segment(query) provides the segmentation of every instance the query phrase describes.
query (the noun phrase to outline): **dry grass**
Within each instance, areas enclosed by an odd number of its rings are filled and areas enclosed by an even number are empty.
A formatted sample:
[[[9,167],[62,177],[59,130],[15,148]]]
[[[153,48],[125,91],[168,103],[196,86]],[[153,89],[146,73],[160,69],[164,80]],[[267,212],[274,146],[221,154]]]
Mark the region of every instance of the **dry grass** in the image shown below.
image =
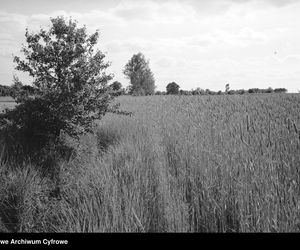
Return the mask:
[[[1,174],[0,197],[6,197],[10,194],[18,193],[18,227],[18,231],[93,232],[294,232],[300,230],[300,100],[300,95],[276,94],[270,95],[185,97],[179,96],[119,97],[122,109],[135,112],[132,117],[118,116],[109,113],[100,123],[100,129],[96,135],[83,138],[79,148],[77,157],[68,162],[61,162],[61,199],[49,198],[48,191],[51,187],[49,180],[41,178],[30,167],[20,172],[3,170]],[[16,185],[22,188],[22,192],[8,187]],[[6,164],[2,169],[9,168]]]

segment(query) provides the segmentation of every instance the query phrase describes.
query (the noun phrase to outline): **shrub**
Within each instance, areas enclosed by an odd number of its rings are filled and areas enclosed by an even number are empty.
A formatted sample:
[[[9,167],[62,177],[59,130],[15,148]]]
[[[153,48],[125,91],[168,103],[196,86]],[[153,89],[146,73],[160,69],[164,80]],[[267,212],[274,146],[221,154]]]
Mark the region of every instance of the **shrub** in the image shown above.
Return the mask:
[[[15,76],[13,88],[18,105],[12,110],[6,110],[0,117],[1,146],[6,160],[12,160],[20,163],[29,158],[39,164],[43,163],[47,167],[56,162],[56,157],[67,154],[61,137],[62,133],[70,138],[77,139],[83,134],[93,132],[95,121],[102,118],[107,111],[117,112],[117,106],[108,107],[113,98],[106,83],[112,79],[112,75],[106,74],[105,70],[111,64],[104,62],[105,55],[99,50],[94,50],[99,35],[97,31],[89,37],[86,32],[86,27],[78,28],[77,23],[71,19],[67,22],[63,17],[51,18],[51,27],[47,30],[42,29],[36,33],[30,33],[27,29],[25,35],[27,44],[23,46],[21,51],[25,55],[24,60],[16,56],[13,61],[17,64],[16,69],[30,74],[33,78],[33,87],[29,89],[24,87],[19,79]]]

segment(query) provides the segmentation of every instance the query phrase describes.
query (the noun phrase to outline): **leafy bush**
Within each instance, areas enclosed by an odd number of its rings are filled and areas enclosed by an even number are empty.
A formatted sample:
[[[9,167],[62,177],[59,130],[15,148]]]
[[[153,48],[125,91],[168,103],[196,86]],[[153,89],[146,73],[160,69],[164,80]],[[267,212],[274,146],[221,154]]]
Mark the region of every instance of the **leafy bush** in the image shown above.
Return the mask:
[[[64,125],[58,116],[50,111],[50,103],[43,99],[38,97],[34,99],[28,99],[19,105],[17,105],[15,109],[9,110],[2,114],[0,114],[1,144],[4,148],[2,150],[4,159],[9,161],[22,162],[26,157],[37,161],[41,155],[42,150],[51,145],[58,144],[58,140],[61,130],[60,130]]]
[[[22,84],[16,77],[14,87],[19,104],[14,110],[5,112],[0,118],[1,127],[9,137],[17,138],[18,146],[23,147],[24,152],[32,155],[30,151],[36,152],[37,149],[41,149],[52,143],[57,144],[61,131],[74,138],[78,138],[82,134],[93,131],[94,120],[101,118],[109,109],[109,104],[113,97],[109,93],[107,83],[113,75],[106,75],[105,70],[110,64],[104,62],[105,55],[99,50],[93,51],[98,39],[98,31],[90,36],[86,35],[86,27],[77,28],[77,23],[71,19],[67,22],[63,17],[51,18],[52,27],[48,30],[41,29],[37,34],[31,34],[26,30],[26,37],[27,45],[22,48],[25,59],[16,56],[14,60],[17,64],[16,70],[27,72],[34,78],[33,84],[35,91],[34,96],[22,95]]]
[[[105,70],[111,64],[104,62],[105,55],[99,50],[93,51],[98,39],[98,31],[88,37],[86,33],[86,27],[78,28],[77,23],[71,19],[67,22],[63,17],[51,18],[52,24],[48,31],[42,29],[37,33],[31,34],[26,30],[26,39],[27,45],[22,48],[24,59],[16,56],[14,60],[17,64],[16,69],[30,74],[33,78],[33,86],[25,87],[17,77],[14,78],[13,92],[17,105],[13,110],[6,110],[0,116],[0,151],[2,155],[2,161],[15,163],[16,167],[25,165],[29,162],[38,167],[43,176],[49,176],[59,189],[60,177],[60,171],[59,162],[61,158],[68,159],[74,153],[77,143],[81,135],[94,132],[95,121],[100,119],[109,111],[120,114],[117,105],[110,107],[110,102],[114,99],[107,84],[113,75],[106,74]],[[73,142],[68,144],[68,140]]]

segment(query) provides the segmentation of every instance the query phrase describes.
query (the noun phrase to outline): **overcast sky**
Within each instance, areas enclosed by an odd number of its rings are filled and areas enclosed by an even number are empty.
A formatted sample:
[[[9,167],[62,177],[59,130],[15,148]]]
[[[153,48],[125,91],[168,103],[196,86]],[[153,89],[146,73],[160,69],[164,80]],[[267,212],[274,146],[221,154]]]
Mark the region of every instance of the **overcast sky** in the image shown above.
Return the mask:
[[[184,0],[180,1],[154,0],[62,0],[0,0],[0,84],[11,84],[14,71],[12,54],[20,55],[21,45],[24,41],[25,27],[32,31],[37,30],[40,26],[47,27],[50,23],[49,18],[62,15],[76,19],[80,25],[86,25],[90,33],[100,29],[99,48],[107,54],[107,60],[112,62],[110,69],[115,75],[114,80],[119,80],[125,87],[129,82],[122,73],[124,66],[133,54],[141,52],[150,60],[150,66],[155,76],[157,89],[163,91],[168,83],[174,81],[180,85],[181,89],[190,89],[198,87],[214,90],[224,90],[225,84],[229,83],[232,89],[250,88],[285,87],[291,92],[297,92],[300,87],[300,1],[296,0]],[[24,79],[29,80],[21,74],[20,79]]]

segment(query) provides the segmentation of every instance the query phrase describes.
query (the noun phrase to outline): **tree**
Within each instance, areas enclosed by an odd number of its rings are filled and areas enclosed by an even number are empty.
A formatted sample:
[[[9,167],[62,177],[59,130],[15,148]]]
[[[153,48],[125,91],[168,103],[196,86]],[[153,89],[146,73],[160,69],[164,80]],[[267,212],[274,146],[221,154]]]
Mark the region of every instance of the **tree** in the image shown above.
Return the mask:
[[[155,90],[155,81],[154,76],[149,66],[149,61],[147,61],[145,57],[142,53],[139,53],[132,56],[132,57],[125,66],[123,72],[128,79],[130,80],[130,85],[131,83],[129,90],[130,94],[137,95],[150,95],[154,94]]]
[[[232,95],[236,94],[238,92],[234,90],[229,90],[227,93],[227,94]]]
[[[228,93],[230,89],[230,88],[229,84],[226,84],[225,87],[225,93]]]
[[[113,89],[111,90],[117,91],[121,90],[122,86],[122,85],[119,81],[115,81],[109,86]]]
[[[185,90],[181,90],[179,91],[181,95],[192,95],[192,91]]]
[[[199,87],[198,87],[194,90],[192,90],[192,94],[195,95],[204,95],[205,93],[205,91]]]
[[[252,94],[256,93],[260,93],[260,92],[259,88],[252,88],[248,90],[248,93]]]
[[[113,83],[109,85],[110,89],[114,92],[110,93],[114,96],[119,96],[123,94],[125,94],[125,90],[126,89],[122,88],[122,84],[118,81],[114,81]]]
[[[27,95],[26,98],[22,98],[16,108],[0,116],[0,127],[3,129],[15,129],[14,135],[19,134],[23,141],[36,142],[36,147],[30,149],[42,148],[48,145],[50,142],[57,143],[62,132],[74,138],[78,138],[82,134],[89,132],[93,132],[94,121],[101,118],[106,112],[110,110],[109,104],[113,97],[109,94],[107,82],[112,79],[112,75],[106,74],[105,70],[110,64],[104,61],[105,55],[99,50],[95,50],[94,47],[97,43],[99,35],[97,31],[91,35],[87,34],[85,25],[81,28],[77,27],[77,22],[71,19],[68,21],[61,17],[51,18],[51,25],[48,30],[41,29],[36,33],[31,33],[26,29],[26,43],[21,50],[24,55],[23,59],[17,56],[14,57],[14,62],[17,64],[16,69],[20,71],[26,72],[33,77],[33,85],[35,89],[34,96]]]
[[[207,89],[205,91],[205,95],[210,95],[211,94],[211,90]]]
[[[274,92],[277,93],[286,93],[287,91],[287,89],[283,88],[278,88],[274,89]]]
[[[266,93],[273,93],[274,91],[270,86],[267,90],[266,88]]]
[[[236,92],[240,95],[245,94],[247,91],[243,89],[238,90]]]
[[[175,95],[179,94],[179,90],[180,86],[176,83],[174,82],[170,82],[172,83],[169,83],[166,87],[167,94],[171,94]]]

